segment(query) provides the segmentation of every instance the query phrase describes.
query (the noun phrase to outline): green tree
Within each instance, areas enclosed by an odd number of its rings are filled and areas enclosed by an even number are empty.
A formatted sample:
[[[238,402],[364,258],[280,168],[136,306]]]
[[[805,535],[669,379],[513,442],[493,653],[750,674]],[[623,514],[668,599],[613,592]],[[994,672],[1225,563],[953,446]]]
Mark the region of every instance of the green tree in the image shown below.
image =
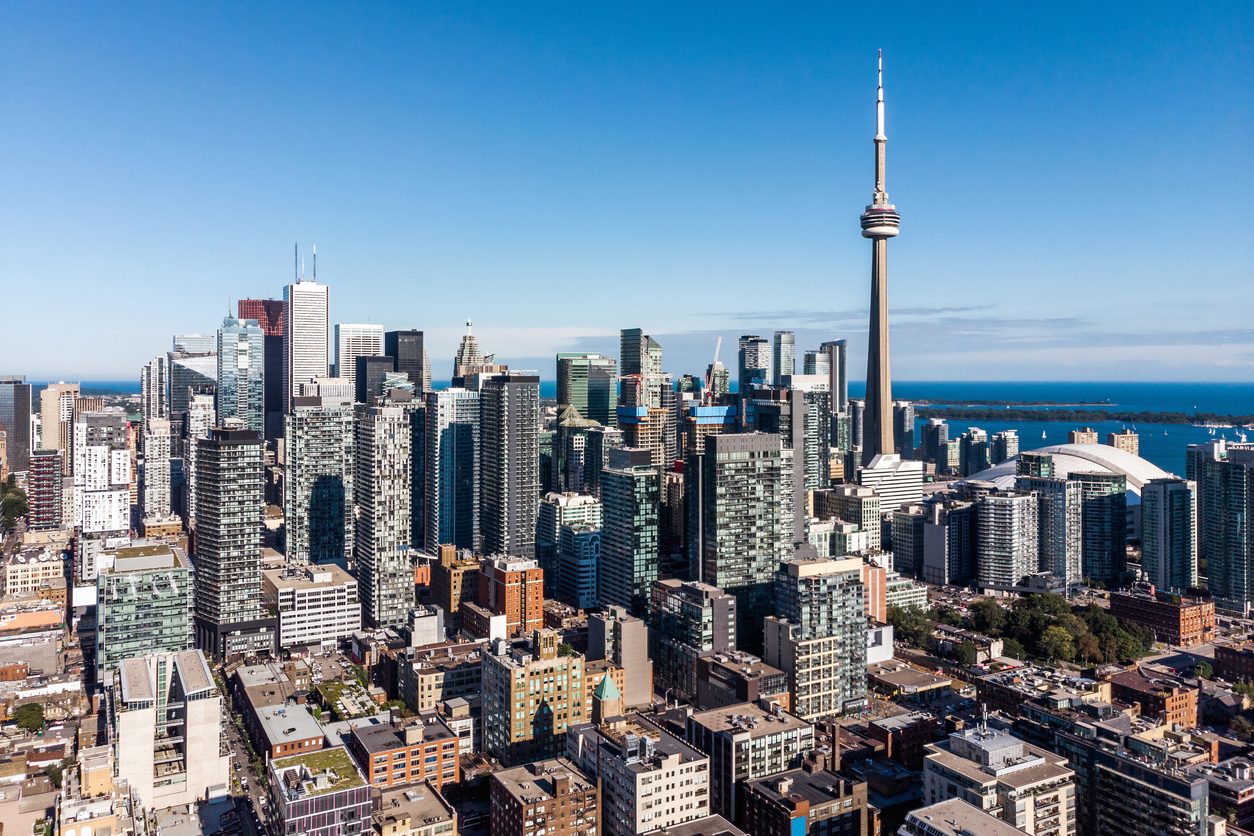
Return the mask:
[[[44,711],[43,706],[37,703],[27,703],[17,708],[14,714],[14,720],[21,729],[30,732],[38,731],[44,725]]]
[[[1103,657],[1100,645],[1097,639],[1090,633],[1086,631],[1076,640],[1076,654],[1082,661],[1086,662],[1099,663],[1103,661]]]
[[[887,608],[887,620],[894,628],[894,638],[916,648],[928,648],[929,638],[934,628],[925,611],[918,608],[905,608],[893,605]]]
[[[984,598],[975,602],[969,609],[972,627],[976,630],[987,635],[994,636],[1001,635],[1007,624],[1007,614],[1004,608],[994,600],[990,598]]]
[[[932,612],[932,618],[939,623],[957,627],[961,625],[962,620],[958,611],[954,608],[942,605],[937,605]]]
[[[18,519],[25,516],[28,511],[28,502],[26,492],[15,488],[7,491],[0,501],[0,520],[5,528],[12,528]]]
[[[1041,653],[1048,658],[1069,661],[1075,659],[1075,647],[1071,634],[1061,627],[1057,626],[1050,626],[1042,633],[1038,646]]]
[[[1229,725],[1229,730],[1242,741],[1248,742],[1254,739],[1254,725],[1243,716],[1237,716]]]
[[[1195,675],[1200,678],[1209,679],[1213,677],[1214,671],[1213,667],[1210,663],[1203,660],[1204,661],[1198,661],[1195,666]]]
[[[1007,637],[1003,639],[1003,646],[1002,655],[1019,660],[1026,660],[1028,656],[1025,649],[1021,643],[1015,639]]]
[[[954,659],[962,666],[969,667],[977,662],[978,658],[978,650],[974,642],[968,639],[963,641],[954,648]]]

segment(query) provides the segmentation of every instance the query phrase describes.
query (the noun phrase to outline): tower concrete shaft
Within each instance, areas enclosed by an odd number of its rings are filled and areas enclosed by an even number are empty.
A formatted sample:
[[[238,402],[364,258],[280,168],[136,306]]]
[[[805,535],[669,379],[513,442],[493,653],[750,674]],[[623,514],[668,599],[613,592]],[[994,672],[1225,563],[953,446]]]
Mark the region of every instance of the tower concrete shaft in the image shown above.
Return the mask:
[[[875,188],[872,201],[861,216],[862,236],[872,239],[872,268],[865,419],[863,434],[862,461],[868,464],[877,454],[894,452],[887,284],[887,240],[899,234],[900,215],[889,201],[885,183],[886,137],[884,127],[884,104],[881,49],[879,60],[876,112],[877,130],[874,140],[875,150]]]

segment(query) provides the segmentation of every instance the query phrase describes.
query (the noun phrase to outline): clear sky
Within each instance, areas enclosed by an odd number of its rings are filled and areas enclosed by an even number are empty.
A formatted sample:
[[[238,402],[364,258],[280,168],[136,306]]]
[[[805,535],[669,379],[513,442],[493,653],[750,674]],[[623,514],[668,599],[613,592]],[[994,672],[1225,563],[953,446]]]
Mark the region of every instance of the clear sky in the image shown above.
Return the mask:
[[[447,375],[463,320],[472,317],[485,352],[551,376],[555,350],[617,350],[617,328],[642,326],[664,345],[667,370],[703,372],[718,333],[727,336],[722,358],[734,368],[735,335],[797,329],[799,351],[837,335],[850,338],[853,369],[863,369],[870,244],[859,237],[858,216],[871,197],[875,48],[884,47],[888,108],[888,190],[903,216],[901,236],[889,245],[895,376],[900,379],[1252,380],[1254,372],[1254,2],[951,6],[947,4],[530,3],[204,4],[0,3],[0,372],[69,379],[129,378],[178,331],[212,331],[235,298],[279,295],[292,273],[292,243],[319,244],[319,278],[332,286],[332,320],[425,329],[437,378]]]

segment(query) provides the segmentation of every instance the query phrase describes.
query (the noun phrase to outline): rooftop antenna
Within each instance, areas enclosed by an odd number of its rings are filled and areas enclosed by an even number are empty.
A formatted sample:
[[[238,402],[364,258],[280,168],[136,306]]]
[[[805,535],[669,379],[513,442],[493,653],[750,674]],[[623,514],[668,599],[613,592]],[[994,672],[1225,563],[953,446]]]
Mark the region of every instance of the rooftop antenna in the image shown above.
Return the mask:
[[[300,277],[299,268],[299,246],[298,242],[294,242],[294,279],[298,282]]]
[[[313,279],[315,283],[317,279],[317,272],[316,261],[317,253],[316,242],[312,248],[313,262],[312,260],[313,270]]]

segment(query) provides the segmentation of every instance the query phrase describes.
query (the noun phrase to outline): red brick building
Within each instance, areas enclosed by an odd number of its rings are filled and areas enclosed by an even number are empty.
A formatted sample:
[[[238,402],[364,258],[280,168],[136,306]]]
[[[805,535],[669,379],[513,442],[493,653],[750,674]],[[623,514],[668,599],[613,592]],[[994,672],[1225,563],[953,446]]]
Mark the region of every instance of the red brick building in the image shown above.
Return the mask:
[[[1153,631],[1156,639],[1172,645],[1186,647],[1211,641],[1214,637],[1215,623],[1215,603],[1207,598],[1193,597],[1156,591],[1152,585],[1144,584],[1129,592],[1113,592],[1110,596],[1110,614],[1144,626]]]
[[[372,787],[387,787],[410,784],[425,780],[429,781],[438,789],[460,781],[459,738],[438,716],[432,712],[420,715],[418,719],[402,725],[393,723],[358,726],[347,739],[348,747]]]

